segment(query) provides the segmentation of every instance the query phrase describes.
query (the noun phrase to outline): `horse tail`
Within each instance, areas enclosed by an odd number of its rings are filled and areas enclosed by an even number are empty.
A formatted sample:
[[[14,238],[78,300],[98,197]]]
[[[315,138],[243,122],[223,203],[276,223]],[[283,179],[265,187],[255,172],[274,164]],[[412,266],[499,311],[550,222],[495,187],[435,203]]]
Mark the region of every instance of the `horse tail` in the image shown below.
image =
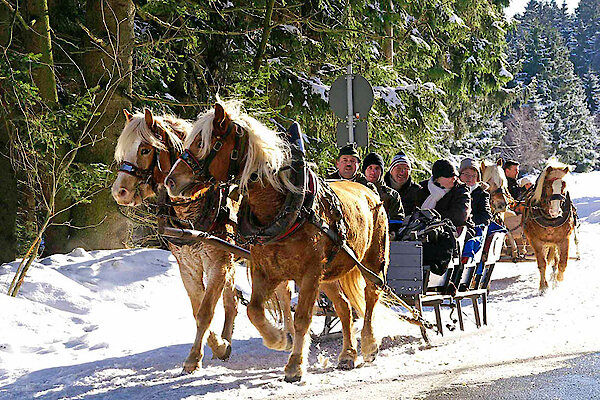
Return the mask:
[[[359,317],[363,318],[365,314],[366,304],[364,292],[366,283],[358,267],[355,267],[340,278],[339,282],[343,292],[346,296],[350,303],[357,313]]]

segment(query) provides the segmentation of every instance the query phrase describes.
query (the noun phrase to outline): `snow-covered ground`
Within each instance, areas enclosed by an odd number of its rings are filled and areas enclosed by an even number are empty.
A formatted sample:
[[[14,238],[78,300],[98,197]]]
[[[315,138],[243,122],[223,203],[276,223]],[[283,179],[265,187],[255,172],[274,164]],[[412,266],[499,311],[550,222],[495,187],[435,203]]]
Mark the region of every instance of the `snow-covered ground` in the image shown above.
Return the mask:
[[[211,360],[211,351],[207,348],[203,369],[191,375],[181,375],[181,368],[195,335],[195,324],[174,258],[166,251],[147,249],[88,252],[78,249],[66,255],[54,255],[34,263],[17,299],[0,294],[0,399],[221,399],[283,397],[296,398],[356,398],[369,393],[375,397],[413,398],[423,396],[429,391],[454,385],[488,382],[500,378],[526,375],[558,367],[565,359],[600,350],[597,328],[600,324],[600,312],[596,306],[600,300],[596,266],[600,240],[600,172],[572,176],[570,189],[583,221],[580,234],[582,261],[570,260],[563,284],[543,296],[538,295],[538,274],[534,262],[498,264],[494,272],[488,308],[490,325],[478,330],[474,325],[471,307],[463,307],[467,315],[465,332],[445,330],[445,336],[433,337],[433,348],[424,348],[418,328],[402,322],[387,324],[382,349],[376,361],[347,372],[334,369],[341,339],[312,345],[308,372],[301,383],[289,384],[282,380],[287,354],[265,349],[257,332],[247,319],[245,307],[241,306],[235,326],[232,355],[229,361]],[[0,267],[0,291],[4,293],[17,267],[17,261]],[[221,310],[219,306],[215,324],[221,324]],[[245,280],[245,272],[240,267],[239,281]],[[444,321],[449,323],[448,310],[443,310]],[[434,320],[429,309],[425,316]]]

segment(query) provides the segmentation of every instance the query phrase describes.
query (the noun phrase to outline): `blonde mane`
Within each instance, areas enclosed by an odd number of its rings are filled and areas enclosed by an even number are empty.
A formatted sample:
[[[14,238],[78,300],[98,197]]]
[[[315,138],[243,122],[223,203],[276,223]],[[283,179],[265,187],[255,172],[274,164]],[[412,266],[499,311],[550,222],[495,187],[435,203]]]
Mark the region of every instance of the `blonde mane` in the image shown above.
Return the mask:
[[[499,188],[508,188],[508,182],[504,173],[504,172],[500,166],[494,163],[488,163],[487,161],[483,161],[486,167],[481,180],[487,183],[491,182]]]
[[[144,113],[135,113],[125,126],[118,140],[114,157],[117,162],[122,162],[132,148],[139,141],[150,144],[153,147],[162,150],[168,150],[161,140],[155,136],[147,126]],[[180,119],[170,115],[163,116],[154,116],[155,123],[166,132],[169,140],[176,151],[180,153],[183,151],[183,142],[178,136],[176,132],[180,132],[187,136],[192,129],[192,125],[186,120]]]
[[[563,170],[569,166],[560,162],[556,158],[552,158],[548,160],[548,161],[542,172],[538,178],[536,182],[534,193],[531,200],[535,203],[540,203],[542,198],[544,183],[546,179],[563,179],[566,175],[568,173]]]
[[[241,175],[240,184],[241,191],[246,191],[251,176],[254,172],[261,183],[268,182],[272,187],[281,192],[288,190],[296,192],[300,190],[289,181],[289,172],[279,174],[278,171],[283,167],[290,164],[291,160],[290,144],[276,132],[242,111],[242,103],[238,100],[219,101],[232,121],[245,130],[248,137],[248,148],[245,165]],[[199,134],[200,136],[200,151],[199,158],[204,159],[209,154],[213,127],[214,107],[199,116],[190,133],[184,141],[185,148],[189,148]]]

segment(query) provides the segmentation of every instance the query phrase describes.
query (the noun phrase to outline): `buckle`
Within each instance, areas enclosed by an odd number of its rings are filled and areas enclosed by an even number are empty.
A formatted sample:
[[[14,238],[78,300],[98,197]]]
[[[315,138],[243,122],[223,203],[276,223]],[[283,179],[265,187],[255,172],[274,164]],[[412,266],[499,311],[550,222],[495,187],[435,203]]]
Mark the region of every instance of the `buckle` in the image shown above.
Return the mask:
[[[219,141],[217,141],[213,146],[213,150],[215,151],[219,151],[222,147],[223,143]]]
[[[231,160],[238,160],[239,153],[237,149],[234,149],[231,154]]]

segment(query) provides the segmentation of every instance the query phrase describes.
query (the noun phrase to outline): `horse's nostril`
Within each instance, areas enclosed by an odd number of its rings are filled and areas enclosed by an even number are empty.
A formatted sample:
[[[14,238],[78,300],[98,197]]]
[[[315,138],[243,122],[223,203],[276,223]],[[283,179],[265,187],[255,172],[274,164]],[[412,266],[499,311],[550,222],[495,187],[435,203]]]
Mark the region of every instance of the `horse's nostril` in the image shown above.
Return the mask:
[[[125,198],[128,194],[128,190],[124,188],[121,188],[118,192],[119,199],[120,198]]]

